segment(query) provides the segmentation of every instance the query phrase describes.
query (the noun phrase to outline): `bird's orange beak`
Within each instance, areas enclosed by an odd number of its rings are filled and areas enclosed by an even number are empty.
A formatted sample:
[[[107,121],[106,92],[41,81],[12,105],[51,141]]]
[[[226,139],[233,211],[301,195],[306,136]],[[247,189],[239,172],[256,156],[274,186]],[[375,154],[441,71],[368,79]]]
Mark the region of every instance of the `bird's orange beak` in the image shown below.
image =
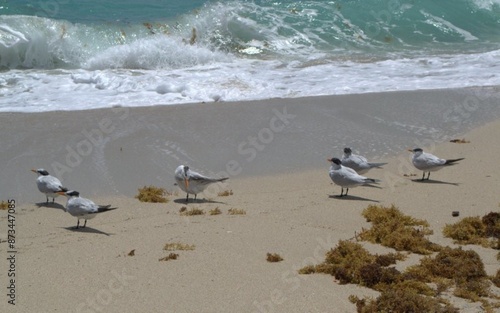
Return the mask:
[[[328,162],[332,162],[332,159],[330,158],[331,159],[327,159]]]
[[[413,152],[413,149],[408,149],[409,152]]]
[[[184,180],[186,189],[190,188],[189,187],[189,181],[186,177]]]
[[[62,191],[58,191],[57,194],[64,195],[66,195],[66,192]]]
[[[32,172],[36,173],[38,172],[34,169],[31,169]]]

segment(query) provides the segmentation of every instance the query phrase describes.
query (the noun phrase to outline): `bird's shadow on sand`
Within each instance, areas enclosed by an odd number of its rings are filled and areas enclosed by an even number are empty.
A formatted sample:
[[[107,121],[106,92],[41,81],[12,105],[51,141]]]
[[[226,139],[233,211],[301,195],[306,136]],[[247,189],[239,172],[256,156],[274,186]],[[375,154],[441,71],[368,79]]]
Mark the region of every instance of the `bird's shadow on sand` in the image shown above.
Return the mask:
[[[191,204],[202,204],[206,203],[219,204],[227,204],[224,202],[217,201],[204,199],[199,199],[193,200],[195,199],[189,199],[189,201],[187,203],[185,198],[179,198],[172,201],[178,204],[186,204],[184,205]]]
[[[412,179],[411,181],[416,183],[420,183],[437,184],[441,184],[450,185],[459,186],[459,183],[446,182],[444,181],[432,180]]]
[[[39,208],[46,207],[48,208],[59,209],[65,212],[66,210],[64,205],[54,202],[55,203],[49,202],[50,203],[44,202],[39,202],[41,203],[36,203],[36,206]]]
[[[91,227],[87,227],[87,226],[83,228],[81,227],[77,229],[75,226],[71,226],[73,227],[64,227],[64,229],[74,232],[85,233],[91,233],[104,235],[108,236],[112,235],[112,234],[101,231],[97,229],[95,229]]]
[[[346,195],[348,196],[333,195],[329,195],[330,200],[331,199],[346,200],[363,201],[379,203],[379,201],[367,198],[360,197],[356,196]]]

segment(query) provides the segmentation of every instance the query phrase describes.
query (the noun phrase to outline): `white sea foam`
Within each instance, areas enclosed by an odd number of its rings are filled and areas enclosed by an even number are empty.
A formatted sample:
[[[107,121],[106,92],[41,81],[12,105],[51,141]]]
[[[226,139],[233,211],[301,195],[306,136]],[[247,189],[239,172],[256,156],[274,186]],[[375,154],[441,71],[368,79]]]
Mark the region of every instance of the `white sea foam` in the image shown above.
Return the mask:
[[[101,22],[83,23],[60,19],[21,15],[0,15],[0,111],[35,112],[58,110],[79,110],[116,106],[145,106],[220,101],[233,101],[402,90],[428,89],[500,85],[500,54],[497,27],[498,1],[468,0],[459,1],[457,10],[445,11],[446,5],[435,5],[429,0],[402,5],[397,11],[380,8],[372,2],[347,1],[341,5],[323,1],[297,2],[285,1],[277,3],[244,1],[208,2],[200,9],[189,13],[176,15],[175,19],[146,23]],[[468,23],[469,19],[481,23]]]
[[[11,70],[3,73],[0,77],[0,111],[25,112],[37,112],[57,110],[81,110],[117,106],[147,106],[161,104],[175,104],[201,102],[253,100],[280,97],[284,98],[293,97],[358,93],[385,91],[466,87],[471,86],[500,85],[500,50],[486,53],[419,58],[387,60],[369,63],[349,61],[324,63],[317,65],[296,67],[293,62],[289,64],[277,61],[240,59],[227,62],[212,62],[208,64],[169,70],[121,69],[87,70]]]

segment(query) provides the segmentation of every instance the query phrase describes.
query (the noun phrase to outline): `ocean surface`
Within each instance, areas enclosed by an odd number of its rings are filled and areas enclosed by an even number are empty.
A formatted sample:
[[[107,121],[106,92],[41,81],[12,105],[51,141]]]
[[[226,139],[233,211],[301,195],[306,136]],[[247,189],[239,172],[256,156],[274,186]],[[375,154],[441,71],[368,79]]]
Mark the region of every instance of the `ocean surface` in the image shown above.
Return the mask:
[[[158,0],[0,0],[0,112],[37,112],[59,110],[80,110],[117,106],[142,106],[221,101],[248,100],[388,91],[500,85],[500,0],[344,0],[332,1]]]

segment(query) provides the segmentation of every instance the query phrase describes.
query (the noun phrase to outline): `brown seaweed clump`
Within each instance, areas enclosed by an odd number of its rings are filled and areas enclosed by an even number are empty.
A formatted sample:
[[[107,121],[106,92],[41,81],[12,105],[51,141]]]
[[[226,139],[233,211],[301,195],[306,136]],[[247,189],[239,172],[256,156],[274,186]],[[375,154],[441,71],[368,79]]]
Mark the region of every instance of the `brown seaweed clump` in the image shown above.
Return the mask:
[[[307,266],[299,270],[299,274],[324,273],[332,275],[342,284],[354,283],[363,285],[378,290],[386,287],[383,286],[398,281],[400,273],[396,269],[387,267],[388,265],[395,264],[397,260],[401,260],[406,257],[401,254],[373,255],[366,250],[361,244],[352,242],[345,240],[341,240],[335,248],[328,251],[324,262],[320,264]]]
[[[193,245],[185,244],[177,242],[173,242],[175,243],[168,243],[164,246],[163,250],[170,251],[176,251],[180,250],[184,251],[189,250],[194,250],[195,248],[195,246]]]
[[[283,260],[283,259],[279,254],[275,253],[267,253],[267,258],[265,259],[269,262],[279,262]]]
[[[500,269],[498,270],[497,270],[496,274],[492,279],[493,284],[497,287],[500,288]]]
[[[448,281],[449,285],[455,285],[454,295],[456,296],[474,301],[481,301],[481,297],[485,297],[489,296],[488,290],[490,283],[486,274],[483,263],[479,255],[474,250],[464,250],[461,248],[454,248],[446,247],[433,258],[429,257],[423,258],[418,265],[412,266],[406,270],[406,275],[422,282],[442,284]]]
[[[337,246],[326,253],[326,257],[324,262],[315,266],[307,266],[298,271],[302,274],[319,273],[323,273],[332,275],[343,284],[352,283],[361,283],[361,276],[359,272],[362,267],[372,263],[375,261],[375,257],[371,254],[360,244],[344,240],[340,240]]]
[[[246,211],[242,209],[234,208],[232,208],[228,210],[228,214],[231,215],[246,215]]]
[[[174,253],[170,253],[169,255],[159,259],[159,261],[163,261],[176,260],[179,256],[179,254]]]
[[[340,240],[336,247],[327,252],[324,262],[317,265],[309,265],[299,270],[299,274],[326,273],[334,276],[340,284],[355,283],[379,291],[381,295],[375,299],[350,296],[350,301],[355,304],[359,313],[392,312],[432,312],[455,313],[459,311],[440,295],[447,290],[455,296],[473,301],[480,301],[486,312],[491,312],[500,307],[500,303],[491,301],[499,298],[490,291],[491,282],[500,287],[500,269],[494,277],[487,277],[481,257],[474,251],[457,248],[443,247],[427,240],[424,236],[430,233],[427,223],[402,214],[393,206],[389,208],[371,205],[362,212],[366,219],[374,224],[371,229],[362,231],[360,235],[356,237],[393,248],[423,254],[430,254],[435,251],[432,256],[424,256],[417,265],[411,266],[401,272],[390,265],[404,259],[405,255],[401,253],[378,255],[370,254],[360,243]],[[490,225],[490,233],[496,234],[496,215],[490,214],[482,220],[488,221],[482,224],[486,234],[486,225]],[[500,246],[500,240],[496,245]]]
[[[8,203],[2,200],[0,203],[0,210],[7,210],[8,208]]]
[[[213,209],[212,208],[209,212],[209,215],[218,215],[222,214],[222,211],[217,207]]]
[[[426,282],[417,280],[411,275],[401,273],[393,267],[386,267],[405,258],[403,254],[372,255],[361,244],[348,241],[339,241],[338,246],[326,253],[325,262],[315,266],[310,265],[303,268],[298,272],[303,274],[316,273],[328,273],[334,276],[341,284],[354,283],[380,291],[381,295],[376,299],[360,299],[355,296],[350,296],[350,301],[356,305],[357,311],[361,313],[384,312],[431,312],[458,313],[457,309],[444,300],[437,297],[438,291],[430,287]]]
[[[488,237],[492,237],[498,239],[500,239],[500,212],[491,212],[486,215],[482,217],[482,223],[486,226],[485,235]]]
[[[349,299],[352,303],[356,304],[357,312],[362,313],[393,312],[422,312],[445,313],[457,313],[460,311],[447,302],[420,294],[411,289],[405,288],[401,288],[397,285],[382,292],[380,296],[375,299],[360,299],[355,296],[350,295]]]
[[[151,185],[149,186],[145,186],[142,188],[138,188],[138,194],[134,197],[137,198],[140,202],[159,203],[165,203],[169,201],[166,197],[168,194],[166,190],[162,188],[156,187]]]
[[[419,264],[409,268],[390,283],[385,284],[383,288],[373,288],[381,291],[381,295],[376,299],[360,299],[351,295],[350,299],[357,307],[357,312],[458,312],[458,310],[443,299],[439,297],[440,293],[451,287],[455,296],[475,301],[481,301],[487,312],[497,305],[489,303],[485,298],[490,296],[489,289],[490,283],[484,269],[484,265],[476,252],[459,248],[453,249],[445,246],[435,257],[424,257]],[[429,283],[435,283],[436,289],[431,288]]]
[[[498,241],[500,238],[500,213],[496,212],[491,212],[481,218],[479,216],[475,217],[466,217],[454,224],[447,224],[443,229],[443,236],[454,239],[454,243],[461,244],[471,244],[480,245],[484,247],[490,247],[498,249]]]
[[[179,211],[180,215],[183,216],[191,216],[200,215],[204,215],[205,213],[202,209],[196,208],[192,208],[188,210],[187,209],[186,207],[182,207]]]
[[[362,214],[368,221],[372,223],[372,228],[363,230],[359,235],[360,239],[379,244],[388,247],[393,248],[398,251],[409,251],[414,253],[426,255],[441,250],[440,246],[429,241],[426,236],[432,234],[432,232],[427,221],[414,218],[403,214],[393,205],[388,208],[375,205],[370,205],[364,210]]]

